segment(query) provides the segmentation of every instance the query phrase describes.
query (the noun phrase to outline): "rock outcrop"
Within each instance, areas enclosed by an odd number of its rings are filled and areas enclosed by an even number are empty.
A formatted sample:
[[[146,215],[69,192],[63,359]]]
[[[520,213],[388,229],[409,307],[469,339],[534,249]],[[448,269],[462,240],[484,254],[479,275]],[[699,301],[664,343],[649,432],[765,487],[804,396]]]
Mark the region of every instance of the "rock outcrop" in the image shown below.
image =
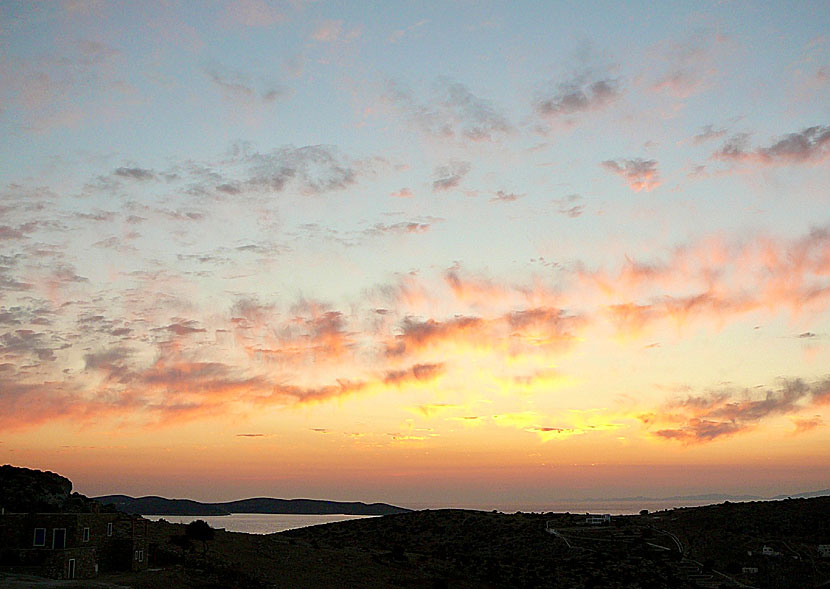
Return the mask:
[[[67,478],[52,472],[35,470],[3,464],[0,468],[0,507],[9,513],[18,512],[89,512],[97,509],[97,503],[80,494],[72,492],[72,482]]]

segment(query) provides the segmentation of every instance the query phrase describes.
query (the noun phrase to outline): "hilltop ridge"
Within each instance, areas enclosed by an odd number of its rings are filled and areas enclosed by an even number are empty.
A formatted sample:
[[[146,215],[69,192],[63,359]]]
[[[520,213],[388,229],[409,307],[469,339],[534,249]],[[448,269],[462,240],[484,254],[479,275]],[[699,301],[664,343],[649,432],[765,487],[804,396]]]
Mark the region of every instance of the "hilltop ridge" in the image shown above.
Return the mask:
[[[120,511],[133,514],[152,515],[222,516],[235,513],[246,514],[289,514],[308,515],[327,514],[362,515],[385,515],[410,512],[409,509],[382,503],[349,502],[307,499],[252,498],[227,502],[212,503],[202,502],[186,499],[169,499],[157,496],[148,496],[136,498],[125,495],[106,495],[93,498],[105,505],[112,504]]]

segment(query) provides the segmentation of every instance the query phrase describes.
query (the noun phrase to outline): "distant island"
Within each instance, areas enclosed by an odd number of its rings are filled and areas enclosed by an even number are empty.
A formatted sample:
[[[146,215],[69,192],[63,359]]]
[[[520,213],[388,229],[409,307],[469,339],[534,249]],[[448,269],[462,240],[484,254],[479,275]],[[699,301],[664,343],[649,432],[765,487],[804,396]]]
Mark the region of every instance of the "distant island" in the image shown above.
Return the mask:
[[[656,497],[644,496],[601,498],[577,499],[572,500],[577,501],[606,502],[682,501],[710,501],[714,502],[731,501],[771,501],[787,499],[808,498],[830,496],[830,489],[824,489],[815,491],[805,492],[794,494],[782,494],[770,497],[766,497],[755,495],[737,495],[718,493],[691,495],[678,495],[667,497]]]
[[[308,515],[386,515],[406,513],[411,509],[381,503],[346,502],[308,499],[253,498],[228,502],[208,503],[185,499],[169,499],[157,496],[148,496],[136,498],[125,495],[107,495],[92,498],[104,505],[112,505],[118,510],[126,513],[144,515],[221,516],[235,514],[285,514]]]

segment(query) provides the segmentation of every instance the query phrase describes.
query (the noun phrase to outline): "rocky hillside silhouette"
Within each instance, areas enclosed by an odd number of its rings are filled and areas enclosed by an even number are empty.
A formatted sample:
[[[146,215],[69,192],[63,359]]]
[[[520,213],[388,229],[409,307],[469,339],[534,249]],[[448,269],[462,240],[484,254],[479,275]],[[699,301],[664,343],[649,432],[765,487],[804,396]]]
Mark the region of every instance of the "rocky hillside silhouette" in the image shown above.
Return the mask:
[[[38,512],[91,512],[97,508],[97,503],[82,494],[72,492],[72,481],[56,473],[6,465],[0,468],[0,505],[7,513]]]
[[[255,498],[219,503],[206,503],[183,499],[168,499],[156,496],[150,496],[135,498],[124,495],[108,495],[94,498],[104,505],[111,504],[120,511],[133,514],[152,515],[174,515],[217,516],[233,514],[298,514],[307,515],[330,514],[361,515],[385,515],[408,512],[412,510],[383,503],[346,502],[306,499]]]

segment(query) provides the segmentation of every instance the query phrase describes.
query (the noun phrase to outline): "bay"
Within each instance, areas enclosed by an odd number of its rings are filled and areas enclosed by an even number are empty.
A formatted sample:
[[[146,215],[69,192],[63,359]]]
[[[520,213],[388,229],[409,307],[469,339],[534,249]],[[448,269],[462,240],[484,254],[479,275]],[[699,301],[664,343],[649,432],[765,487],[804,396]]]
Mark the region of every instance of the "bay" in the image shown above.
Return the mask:
[[[155,521],[163,519],[172,523],[187,524],[196,520],[203,520],[213,528],[236,532],[255,534],[268,534],[293,529],[334,522],[368,518],[378,516],[332,514],[312,515],[288,514],[232,514],[225,516],[158,515],[144,515],[143,517]]]

